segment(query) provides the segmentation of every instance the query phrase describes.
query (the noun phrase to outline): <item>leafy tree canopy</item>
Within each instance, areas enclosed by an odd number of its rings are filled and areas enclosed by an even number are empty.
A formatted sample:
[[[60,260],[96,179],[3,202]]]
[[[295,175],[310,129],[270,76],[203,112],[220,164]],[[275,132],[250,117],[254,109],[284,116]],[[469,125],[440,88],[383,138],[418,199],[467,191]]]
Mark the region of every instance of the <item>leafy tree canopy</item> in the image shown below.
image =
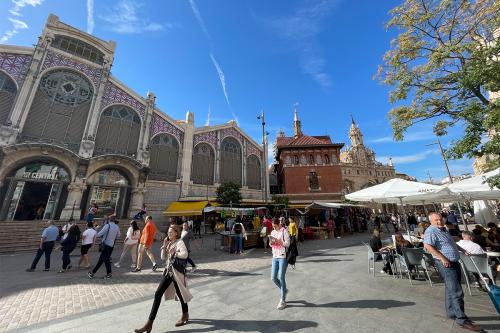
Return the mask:
[[[437,135],[446,135],[449,128],[453,126],[462,126],[464,133],[461,138],[452,142],[451,147],[447,151],[447,157],[454,159],[461,158],[465,156],[470,158],[491,155],[489,169],[499,167],[500,137],[500,98],[496,99],[488,92],[500,92],[500,0],[479,0],[473,1],[451,0],[407,0],[399,6],[391,10],[392,18],[387,24],[387,28],[396,28],[400,34],[391,42],[391,47],[384,57],[384,65],[380,66],[377,76],[383,83],[393,86],[390,96],[390,102],[397,105],[389,111],[389,117],[393,130],[395,139],[402,140],[407,129],[416,123],[431,119],[434,121],[434,130]],[[500,185],[500,179],[496,178],[495,183]]]
[[[216,191],[216,196],[218,202],[224,205],[228,205],[232,203],[233,205],[237,205],[241,202],[242,198],[240,191],[240,185],[236,183],[232,182],[225,182],[220,184]]]

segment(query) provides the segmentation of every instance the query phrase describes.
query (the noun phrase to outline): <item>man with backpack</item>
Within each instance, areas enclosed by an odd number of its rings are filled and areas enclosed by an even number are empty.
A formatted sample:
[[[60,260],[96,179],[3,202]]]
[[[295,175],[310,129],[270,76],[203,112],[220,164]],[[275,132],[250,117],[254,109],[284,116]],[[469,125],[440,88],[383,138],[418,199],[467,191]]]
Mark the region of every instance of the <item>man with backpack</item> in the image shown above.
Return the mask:
[[[235,254],[239,254],[242,255],[243,253],[243,238],[244,236],[246,240],[247,239],[246,232],[242,222],[241,221],[240,217],[238,216],[232,228],[232,233],[233,231],[235,235],[234,240],[235,238]]]

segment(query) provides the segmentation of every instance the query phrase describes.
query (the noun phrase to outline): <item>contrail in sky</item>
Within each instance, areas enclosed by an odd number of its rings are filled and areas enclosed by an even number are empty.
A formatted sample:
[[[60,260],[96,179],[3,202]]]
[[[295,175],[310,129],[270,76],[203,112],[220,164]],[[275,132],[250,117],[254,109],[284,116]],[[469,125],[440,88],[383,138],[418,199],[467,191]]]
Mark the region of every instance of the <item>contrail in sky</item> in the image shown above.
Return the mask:
[[[94,29],[94,0],[87,0],[87,33],[92,34]]]

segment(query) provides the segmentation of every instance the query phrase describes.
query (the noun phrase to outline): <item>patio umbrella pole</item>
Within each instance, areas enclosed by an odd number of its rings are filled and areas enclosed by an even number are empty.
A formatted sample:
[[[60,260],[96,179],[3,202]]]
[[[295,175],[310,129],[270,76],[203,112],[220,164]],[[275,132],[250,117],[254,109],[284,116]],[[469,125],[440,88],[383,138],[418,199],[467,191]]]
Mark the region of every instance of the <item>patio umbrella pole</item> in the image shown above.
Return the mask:
[[[409,228],[407,220],[407,216],[405,207],[402,200],[402,197],[399,197],[400,203],[401,207],[402,205],[404,220],[407,231],[407,233],[411,241],[411,237]]]
[[[422,203],[425,215],[428,216],[428,212],[425,205],[425,200],[422,200]]]
[[[457,201],[456,204],[457,204],[460,216],[463,222],[464,228],[464,230],[468,231],[468,228],[467,223],[464,217],[463,213],[461,209],[460,202]]]

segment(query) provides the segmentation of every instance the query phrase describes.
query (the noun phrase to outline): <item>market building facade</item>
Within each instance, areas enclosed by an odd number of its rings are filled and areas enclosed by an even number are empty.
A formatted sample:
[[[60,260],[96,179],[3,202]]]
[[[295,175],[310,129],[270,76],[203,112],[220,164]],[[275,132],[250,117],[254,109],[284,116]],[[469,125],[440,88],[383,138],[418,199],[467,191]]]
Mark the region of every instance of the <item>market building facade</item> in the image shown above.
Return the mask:
[[[174,120],[156,107],[156,96],[149,91],[143,98],[113,76],[110,72],[114,57],[115,45],[114,41],[104,41],[61,22],[57,16],[50,15],[42,34],[34,48],[0,45],[0,201],[0,220],[61,219],[84,217],[91,203],[99,205],[99,215],[115,213],[120,217],[127,217],[140,210],[143,204],[147,205],[148,213],[158,220],[164,219],[163,212],[169,202],[214,199],[217,186],[224,181],[233,181],[241,185],[244,201],[260,201],[263,196],[263,177],[267,174],[265,150],[241,130],[234,121],[216,126],[194,127],[194,113],[188,112],[185,120]]]

